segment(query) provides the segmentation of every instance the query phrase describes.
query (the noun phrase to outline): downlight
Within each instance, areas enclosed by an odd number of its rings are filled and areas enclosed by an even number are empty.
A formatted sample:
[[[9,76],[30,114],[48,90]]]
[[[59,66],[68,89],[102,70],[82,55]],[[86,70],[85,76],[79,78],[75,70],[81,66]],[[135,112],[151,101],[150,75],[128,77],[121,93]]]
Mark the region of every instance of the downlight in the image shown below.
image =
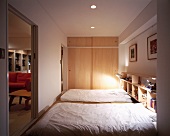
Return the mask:
[[[91,5],[91,9],[96,9],[96,5]]]

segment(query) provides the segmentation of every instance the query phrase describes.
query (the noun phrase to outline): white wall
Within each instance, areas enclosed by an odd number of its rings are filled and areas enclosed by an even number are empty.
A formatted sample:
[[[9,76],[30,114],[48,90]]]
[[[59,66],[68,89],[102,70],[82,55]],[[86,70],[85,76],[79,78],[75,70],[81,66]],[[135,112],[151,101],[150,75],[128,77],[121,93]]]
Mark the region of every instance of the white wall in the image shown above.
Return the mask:
[[[128,38],[126,37],[128,37],[133,33],[138,30],[141,26],[145,24],[153,17],[157,14],[157,0],[152,0],[140,14],[135,18],[127,28],[123,31],[119,37],[119,41],[120,43],[124,41],[126,41],[124,40]]]
[[[61,54],[61,42],[63,45],[67,45],[67,39],[66,37],[48,15],[46,12],[36,0],[29,0],[25,1],[21,0],[9,0],[9,3],[23,14],[28,18],[38,25],[38,59],[39,57],[38,68],[39,71],[38,76],[39,80],[38,85],[39,91],[38,89],[39,98],[38,96],[39,102],[39,111],[43,110],[46,106],[51,105],[55,100],[56,96],[58,96],[61,92],[61,68],[60,64]]]
[[[170,136],[170,118],[169,120],[170,112],[170,105],[169,107],[170,101],[170,71],[169,73],[170,67],[170,7],[170,1],[168,0],[158,0],[158,50],[159,50],[158,54],[157,77],[158,81],[157,79],[157,101],[158,99],[157,106],[157,110],[158,122],[157,127],[158,125],[158,130],[159,136]]]
[[[8,96],[7,79],[7,46],[7,1],[5,0],[1,0],[0,3],[0,20],[1,18],[0,25],[0,48],[6,49],[5,50],[5,59],[0,59],[0,108],[0,135],[4,136],[8,136],[8,109],[9,111],[8,102]]]
[[[147,37],[157,32],[155,24],[157,23],[157,0],[152,0],[148,5],[135,20],[133,20],[129,26],[123,31],[119,37],[119,73],[123,71],[152,75],[156,75],[156,66],[157,60],[148,60],[147,57]],[[136,44],[137,42],[137,62],[129,62],[129,46]]]
[[[125,58],[125,46],[122,44],[120,44],[118,50],[118,63],[119,61],[118,66],[118,73],[125,72],[125,66],[126,65],[125,61],[126,63]]]
[[[143,32],[139,35],[131,40],[127,43],[125,44],[121,44],[119,47],[119,69],[120,67],[119,71],[123,70],[129,72],[144,74],[153,75],[157,76],[156,75],[157,59],[152,60],[148,60],[147,55],[147,37],[148,37],[156,33],[157,33],[157,25],[154,25],[154,26]],[[137,44],[137,61],[135,62],[129,62],[129,46],[134,45],[132,44]]]

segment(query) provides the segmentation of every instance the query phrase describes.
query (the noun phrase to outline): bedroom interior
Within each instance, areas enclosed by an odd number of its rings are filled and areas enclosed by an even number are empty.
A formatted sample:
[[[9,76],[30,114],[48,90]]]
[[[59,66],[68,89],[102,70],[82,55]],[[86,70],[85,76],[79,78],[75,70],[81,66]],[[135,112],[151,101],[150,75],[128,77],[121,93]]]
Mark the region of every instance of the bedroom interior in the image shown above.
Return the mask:
[[[62,112],[69,121],[71,116],[67,115],[68,112],[77,114],[72,110],[77,109],[82,114],[86,107],[89,107],[89,112],[84,112],[87,116],[81,115],[88,121],[90,117],[86,119],[89,113],[100,113],[103,115],[102,111],[97,111],[104,107],[111,111],[118,105],[122,105],[118,109],[129,107],[129,111],[134,111],[135,106],[140,109],[138,113],[137,112],[133,113],[133,117],[138,115],[142,117],[146,113],[144,117],[145,119],[151,126],[146,127],[146,129],[151,128],[143,133],[152,135],[156,135],[154,124],[156,112],[157,114],[157,131],[159,136],[169,136],[169,126],[167,116],[170,110],[169,107],[165,106],[168,101],[169,92],[168,91],[169,84],[168,83],[169,76],[166,72],[170,66],[166,59],[168,56],[168,38],[169,32],[167,31],[168,25],[166,10],[168,11],[168,6],[169,2],[165,0],[164,3],[159,0],[148,0],[144,10],[132,21],[129,24],[118,36],[100,36],[95,34],[97,27],[94,28],[89,36],[84,31],[82,35],[78,35],[76,27],[72,27],[75,29],[75,35],[66,32],[66,28],[61,27],[61,24],[57,26],[53,17],[55,16],[53,8],[49,9],[56,2],[52,1],[48,5],[45,0],[41,1],[22,2],[18,0],[15,1],[9,1],[9,3],[26,16],[35,22],[39,28],[39,58],[38,63],[39,67],[38,94],[38,111],[39,115],[54,103],[57,97],[61,94],[67,94],[68,90],[73,88],[90,90],[90,92],[95,89],[106,90],[120,87],[124,89],[126,93],[141,103],[132,104],[131,102],[126,104],[118,104],[114,102],[101,104],[95,103],[89,105],[84,101],[83,106],[76,102],[71,102],[74,100],[69,100],[69,102],[64,102],[60,99],[60,103],[51,108],[49,116],[53,116],[60,120],[58,126],[67,124],[66,120],[63,121],[64,124],[59,124],[62,122],[58,114],[55,110]],[[64,58],[68,58],[69,59],[63,62],[68,66],[62,71],[66,71],[63,76],[63,92],[61,92],[61,68],[60,64],[61,54],[61,45],[63,45],[66,50]],[[2,119],[5,126],[1,124],[1,128],[2,134],[8,135],[8,116],[2,112],[4,119]],[[43,127],[47,125],[50,130],[51,121],[56,121],[49,118],[47,113],[40,122],[43,123],[49,120],[48,124],[43,124]],[[157,46],[155,50],[155,39],[149,38],[157,33],[158,36]],[[119,79],[116,75],[117,73],[122,75],[122,71],[126,73],[126,76]],[[118,93],[118,94],[111,90],[110,94],[115,94],[124,98],[127,95]],[[141,108],[143,103],[147,108],[149,105],[154,112]],[[156,84],[152,81],[147,79],[151,79],[156,77]],[[8,105],[8,101],[3,100],[3,105]],[[4,90],[8,90],[5,85],[0,87]],[[108,118],[109,112],[104,116],[103,119]],[[111,126],[106,119],[106,127]],[[109,44],[109,40],[104,40],[108,38],[111,39],[111,45]],[[2,96],[6,96],[5,92],[1,92]],[[6,64],[5,60],[2,59],[2,64]],[[89,129],[96,130],[92,125]],[[61,5],[67,7],[69,12],[69,5]],[[115,116],[119,115],[121,111],[118,111]],[[166,30],[163,26],[164,23],[167,27]],[[94,16],[95,9],[94,12],[89,16]],[[113,42],[115,37],[119,38]],[[148,119],[154,121],[149,123]],[[149,49],[148,44],[152,47],[154,47]],[[93,110],[94,106],[99,107]],[[5,6],[5,1],[1,3]],[[152,92],[154,96],[149,96]],[[110,118],[113,122],[114,117]],[[59,16],[60,17],[63,22],[63,17]],[[143,119],[138,121],[142,123]],[[141,127],[139,131],[143,132]],[[97,5],[96,11],[99,10]],[[102,125],[99,120],[98,124]],[[63,25],[67,25],[64,21]],[[1,70],[5,69],[5,65]],[[128,132],[126,128],[124,132]],[[156,86],[156,93],[154,92]],[[104,34],[107,31],[103,31]],[[108,43],[105,45],[102,43]],[[4,120],[6,116],[6,121]],[[82,125],[87,125],[86,123]]]

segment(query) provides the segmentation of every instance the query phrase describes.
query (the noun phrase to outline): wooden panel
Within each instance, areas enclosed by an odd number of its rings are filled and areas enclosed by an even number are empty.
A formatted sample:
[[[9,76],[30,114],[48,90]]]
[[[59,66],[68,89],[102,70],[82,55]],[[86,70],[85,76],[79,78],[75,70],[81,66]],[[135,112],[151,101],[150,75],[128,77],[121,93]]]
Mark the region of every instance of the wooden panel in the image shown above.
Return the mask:
[[[10,52],[14,53],[14,50],[8,50],[8,52]]]
[[[134,83],[138,84],[139,82],[139,76],[133,75],[132,76],[132,83]]]
[[[23,50],[22,54],[23,52],[23,54],[27,55],[27,50]]]
[[[118,49],[116,48],[97,48],[93,49],[93,63],[92,86],[93,89],[104,89],[117,88],[118,86],[118,78],[115,76],[117,72],[118,68]]]
[[[21,55],[22,51],[23,50],[15,50],[15,53],[20,53]]]
[[[140,77],[149,78],[156,78],[156,76],[154,75],[143,74],[139,73],[127,72],[122,72],[127,75],[127,74],[136,76]]]
[[[147,91],[147,108],[153,111],[154,112],[156,112],[154,108],[153,108],[151,103],[151,99],[154,98],[156,99],[156,93],[151,93]],[[155,104],[154,106],[156,106]]]
[[[31,50],[27,50],[27,54],[30,55],[31,55]]]
[[[93,37],[92,44],[93,47],[117,47],[118,45],[118,37]]]
[[[68,47],[91,47],[92,43],[92,38],[90,37],[69,37],[67,38],[68,44],[67,42]]]
[[[147,94],[147,91],[139,87],[138,87],[138,100],[139,102],[143,103],[144,106],[146,107],[147,106],[147,95],[146,95]],[[145,96],[146,96],[146,97]]]
[[[91,87],[91,71],[92,73],[91,66],[92,61],[91,57],[91,53],[92,49],[82,48],[69,48],[68,51],[68,83],[68,88],[71,89],[77,88],[84,89],[90,89]]]

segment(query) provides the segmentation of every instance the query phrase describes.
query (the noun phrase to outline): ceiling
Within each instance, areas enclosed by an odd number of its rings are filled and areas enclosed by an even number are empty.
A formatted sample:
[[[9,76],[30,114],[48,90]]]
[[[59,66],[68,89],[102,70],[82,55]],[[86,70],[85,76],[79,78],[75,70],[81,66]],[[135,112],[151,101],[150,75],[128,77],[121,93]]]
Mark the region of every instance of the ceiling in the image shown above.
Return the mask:
[[[150,2],[152,0],[37,0],[41,6],[47,13],[60,29],[68,36],[119,36],[128,26],[140,13]],[[95,9],[91,9],[90,6],[94,4],[98,7]],[[95,29],[90,29],[91,25],[95,27]]]
[[[70,37],[79,36],[119,36],[128,26],[141,12],[151,1],[152,0],[37,0],[40,5],[54,22],[66,36]],[[10,12],[9,13],[9,37],[26,37],[30,36],[31,32],[30,26]],[[94,4],[98,7],[95,9],[91,9],[90,6]],[[93,29],[89,28],[92,26],[96,27]]]

